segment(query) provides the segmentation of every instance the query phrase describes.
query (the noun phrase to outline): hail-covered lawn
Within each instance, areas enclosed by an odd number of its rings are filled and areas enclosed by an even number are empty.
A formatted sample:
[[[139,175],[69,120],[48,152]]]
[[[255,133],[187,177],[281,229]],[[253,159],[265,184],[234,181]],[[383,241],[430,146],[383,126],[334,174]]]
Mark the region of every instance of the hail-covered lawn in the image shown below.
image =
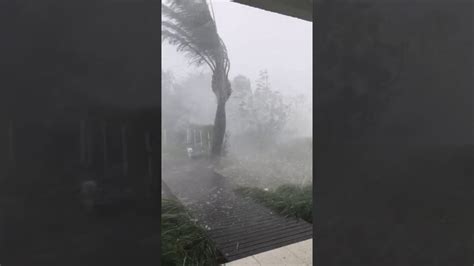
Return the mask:
[[[244,186],[274,189],[281,185],[288,184],[303,186],[312,185],[312,179],[313,165],[312,158],[312,140],[302,139],[275,146],[271,149],[264,151],[260,151],[256,150],[252,152],[242,153],[231,153],[223,159],[221,164],[217,171],[222,175],[227,177],[238,186]]]

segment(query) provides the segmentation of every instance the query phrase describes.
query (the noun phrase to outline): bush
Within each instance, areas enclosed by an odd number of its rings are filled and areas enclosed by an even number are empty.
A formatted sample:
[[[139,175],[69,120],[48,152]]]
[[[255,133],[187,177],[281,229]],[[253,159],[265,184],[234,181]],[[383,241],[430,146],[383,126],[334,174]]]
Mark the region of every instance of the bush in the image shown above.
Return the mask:
[[[161,236],[162,250],[161,261],[162,265],[217,265],[217,251],[213,243],[207,237],[203,228],[198,225],[183,205],[176,201],[167,199],[163,199],[161,204],[162,208],[161,219]]]
[[[240,187],[236,189],[237,192],[258,202],[282,215],[289,217],[294,217],[302,219],[312,224],[312,185],[305,186],[287,185],[283,185],[273,190],[267,191],[259,188],[251,187]]]

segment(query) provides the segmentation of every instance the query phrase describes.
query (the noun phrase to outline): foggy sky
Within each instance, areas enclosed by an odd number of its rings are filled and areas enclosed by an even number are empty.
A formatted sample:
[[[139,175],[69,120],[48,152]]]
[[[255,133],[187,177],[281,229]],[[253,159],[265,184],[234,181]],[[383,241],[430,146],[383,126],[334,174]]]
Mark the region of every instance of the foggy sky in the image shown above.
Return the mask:
[[[230,79],[240,74],[251,78],[253,89],[260,70],[267,69],[270,76],[270,82],[273,89],[278,90],[284,94],[306,94],[311,101],[312,85],[312,23],[291,17],[223,0],[213,0],[213,4],[218,31],[227,47],[231,63]],[[189,71],[196,71],[196,68],[189,66],[185,58],[176,52],[175,47],[162,43],[162,70],[172,70],[178,79],[185,76]],[[201,70],[208,71],[203,66]]]

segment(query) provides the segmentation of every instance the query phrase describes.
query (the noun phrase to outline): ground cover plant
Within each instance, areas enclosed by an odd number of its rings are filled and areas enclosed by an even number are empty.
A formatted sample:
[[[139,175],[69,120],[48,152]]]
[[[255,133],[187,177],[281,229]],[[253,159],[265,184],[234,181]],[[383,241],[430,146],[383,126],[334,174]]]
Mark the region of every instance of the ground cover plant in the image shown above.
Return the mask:
[[[217,252],[215,246],[207,237],[203,228],[198,225],[191,215],[182,204],[174,200],[166,199],[162,199],[161,230],[161,261],[162,265],[217,265]]]
[[[302,219],[312,224],[312,185],[300,186],[286,184],[288,185],[283,185],[271,190],[254,187],[240,187],[236,189],[237,192],[258,202],[282,215],[289,217],[294,217]]]

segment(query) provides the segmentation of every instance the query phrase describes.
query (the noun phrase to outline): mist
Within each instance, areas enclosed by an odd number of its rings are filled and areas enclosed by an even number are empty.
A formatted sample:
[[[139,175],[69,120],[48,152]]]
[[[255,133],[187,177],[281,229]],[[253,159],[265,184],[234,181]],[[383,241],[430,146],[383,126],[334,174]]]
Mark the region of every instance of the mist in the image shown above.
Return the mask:
[[[227,1],[215,1],[213,5],[218,31],[226,45],[231,63],[229,76],[231,80],[239,76],[244,76],[250,81],[250,90],[255,91],[257,80],[261,71],[267,71],[270,85],[272,90],[281,94],[288,105],[300,98],[300,104],[292,109],[285,127],[287,130],[280,136],[293,137],[310,137],[312,133],[312,23],[298,19],[266,11]],[[187,96],[183,98],[187,106],[194,105],[194,111],[190,112],[189,121],[198,124],[212,124],[215,115],[216,101],[210,87],[211,72],[205,66],[197,67],[190,65],[187,59],[183,54],[176,51],[176,47],[163,42],[162,49],[162,70],[172,72],[176,86],[186,87],[188,91]],[[228,120],[228,134],[233,136],[236,132],[234,124],[239,124],[231,116]],[[201,81],[195,86],[189,83],[189,77],[201,75]],[[235,101],[236,93],[233,87],[234,92],[229,100],[230,102]]]

